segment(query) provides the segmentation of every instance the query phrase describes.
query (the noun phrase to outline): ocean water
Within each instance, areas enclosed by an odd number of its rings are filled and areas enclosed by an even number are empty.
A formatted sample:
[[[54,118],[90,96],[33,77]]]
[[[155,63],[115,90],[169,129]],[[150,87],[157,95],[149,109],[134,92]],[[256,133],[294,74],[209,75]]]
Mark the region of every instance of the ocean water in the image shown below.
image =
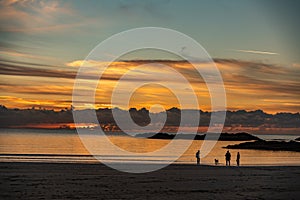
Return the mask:
[[[109,142],[119,148],[131,153],[124,155],[118,152],[109,150],[106,146],[104,136],[97,136],[92,134],[87,136],[89,144],[94,150],[93,154],[86,149],[76,131],[72,130],[53,130],[31,129],[0,129],[0,162],[34,162],[93,163],[100,162],[92,154],[101,156],[101,161],[110,162],[131,162],[133,161],[147,163],[162,163],[176,158],[175,163],[186,163],[190,164],[196,162],[195,153],[202,145],[204,141],[193,141],[187,150],[177,159],[173,154],[177,149],[186,144],[187,140],[178,140],[175,147],[169,151],[159,154],[152,155],[150,152],[155,152],[167,146],[172,141],[168,140],[149,139],[120,136],[108,136]],[[229,151],[232,153],[232,165],[235,165],[235,158],[238,151],[241,153],[241,165],[248,166],[268,165],[281,166],[289,166],[293,165],[300,166],[300,152],[276,151],[252,150],[238,150],[233,149]],[[209,154],[201,159],[201,163],[208,165],[214,165],[214,159],[219,159],[219,165],[225,165],[225,154],[227,149],[222,148],[228,145],[242,143],[239,141],[218,141]],[[298,135],[258,135],[259,138],[270,140],[291,140],[300,136]],[[147,155],[141,154],[149,152]]]

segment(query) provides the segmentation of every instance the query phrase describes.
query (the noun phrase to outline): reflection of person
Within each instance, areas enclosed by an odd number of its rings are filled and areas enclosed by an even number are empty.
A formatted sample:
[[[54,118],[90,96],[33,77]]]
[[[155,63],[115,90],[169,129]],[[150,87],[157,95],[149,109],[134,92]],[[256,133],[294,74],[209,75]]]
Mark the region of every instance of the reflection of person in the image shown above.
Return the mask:
[[[227,151],[225,155],[226,162],[226,166],[230,166],[231,155],[229,151]]]
[[[238,151],[236,161],[238,167],[240,164],[240,153]]]
[[[196,153],[197,163],[197,165],[200,165],[200,151],[199,149]]]

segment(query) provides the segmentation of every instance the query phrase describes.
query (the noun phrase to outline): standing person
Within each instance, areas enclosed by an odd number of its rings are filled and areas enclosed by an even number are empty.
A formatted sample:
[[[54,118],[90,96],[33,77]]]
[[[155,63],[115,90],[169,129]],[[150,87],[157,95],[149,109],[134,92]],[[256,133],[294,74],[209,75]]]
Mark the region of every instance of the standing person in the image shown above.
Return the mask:
[[[197,163],[197,165],[200,165],[200,151],[199,149],[196,153]]]
[[[229,151],[230,150],[228,150],[225,155],[226,162],[226,166],[230,166],[231,155]]]
[[[240,153],[238,151],[236,161],[237,162],[237,166],[241,165],[240,164]]]

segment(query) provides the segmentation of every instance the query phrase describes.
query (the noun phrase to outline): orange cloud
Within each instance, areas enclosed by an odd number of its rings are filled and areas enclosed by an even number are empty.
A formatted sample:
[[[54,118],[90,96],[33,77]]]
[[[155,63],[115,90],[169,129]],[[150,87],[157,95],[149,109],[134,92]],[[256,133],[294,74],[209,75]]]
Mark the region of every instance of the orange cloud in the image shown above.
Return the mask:
[[[293,112],[300,112],[299,95],[300,97],[299,83],[300,71],[296,68],[253,62],[234,60],[215,59],[215,62],[222,75],[227,95],[228,108],[236,110],[241,109],[251,110],[256,109],[262,109],[271,113],[284,111]],[[3,96],[10,96],[22,99],[7,100],[0,102],[10,107],[15,106],[28,107],[35,104],[40,105],[43,103],[48,106],[58,107],[60,103],[64,107],[72,103],[72,92],[74,80],[76,76],[76,69],[84,62],[81,60],[76,60],[65,64],[70,67],[39,66],[28,63],[24,66],[22,63],[2,62],[0,68],[0,87]],[[135,69],[137,66],[147,64],[144,68],[136,70],[122,82],[122,92],[126,94],[127,89],[134,87],[141,81],[147,80],[149,83],[162,82],[172,82],[178,89],[174,92],[179,92],[183,95],[193,91],[187,88],[183,88],[181,83],[160,65],[148,64],[154,61],[120,61],[111,63],[109,67],[104,73],[102,78],[96,90],[96,107],[110,107],[116,105],[111,105],[111,95],[120,78],[126,73]],[[184,76],[190,82],[192,89],[197,96],[200,108],[204,110],[210,110],[210,96],[206,85],[204,81],[190,64],[182,61],[155,61],[155,62],[172,67]],[[135,96],[131,99],[130,106],[139,108],[144,107],[150,108],[152,104],[158,103],[170,108],[174,106],[179,106],[178,101],[173,95],[164,89],[151,84],[137,90]],[[92,66],[88,76],[82,77],[88,81],[93,82],[98,81],[96,65],[100,67],[107,63],[92,61],[88,61],[86,64]],[[200,67],[209,68],[209,63],[198,63]],[[83,93],[89,88],[83,87],[81,89]]]
[[[24,98],[12,96],[0,96],[0,104],[3,105],[8,105],[9,107],[20,108],[24,108],[39,107],[49,109],[58,109],[69,108],[71,104],[62,100],[56,100],[52,99],[52,100],[43,99],[39,100],[26,98],[27,99]]]

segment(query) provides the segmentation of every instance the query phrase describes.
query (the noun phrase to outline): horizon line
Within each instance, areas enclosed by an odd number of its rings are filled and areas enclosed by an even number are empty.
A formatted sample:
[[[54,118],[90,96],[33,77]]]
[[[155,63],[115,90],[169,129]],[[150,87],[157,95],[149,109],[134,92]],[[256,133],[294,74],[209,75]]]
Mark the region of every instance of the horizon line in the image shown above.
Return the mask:
[[[107,108],[109,107],[101,108],[99,108],[95,109],[95,108],[75,109],[74,108],[72,105],[70,107],[62,108],[55,109],[55,108],[50,109],[50,108],[39,106],[34,106],[26,108],[22,108],[14,107],[15,108],[7,107],[1,103],[0,105],[0,109],[17,110],[22,110],[22,111],[26,110],[45,111],[52,111],[56,112],[67,111],[76,111],[93,110],[97,111],[98,110],[109,110],[118,109],[122,111],[129,111],[133,109],[134,110],[138,112],[144,110],[149,111],[151,111],[144,107],[139,109],[132,107],[126,110],[118,107]],[[261,111],[262,113],[270,115],[283,114],[287,113],[288,114],[300,114],[300,112],[299,111],[293,112],[277,112],[274,114],[273,114],[266,112],[262,109],[250,110],[245,109],[241,109],[233,110],[235,109],[230,110],[228,109],[224,110],[210,111],[199,109],[191,109],[193,108],[187,109],[181,109],[176,107],[172,107],[170,108],[163,110],[165,111],[157,112],[148,112],[150,113],[159,114],[157,113],[162,113],[167,111],[176,110],[174,109],[181,111],[198,111],[206,113],[219,112],[237,112],[241,111],[249,113],[252,112],[256,112]]]

